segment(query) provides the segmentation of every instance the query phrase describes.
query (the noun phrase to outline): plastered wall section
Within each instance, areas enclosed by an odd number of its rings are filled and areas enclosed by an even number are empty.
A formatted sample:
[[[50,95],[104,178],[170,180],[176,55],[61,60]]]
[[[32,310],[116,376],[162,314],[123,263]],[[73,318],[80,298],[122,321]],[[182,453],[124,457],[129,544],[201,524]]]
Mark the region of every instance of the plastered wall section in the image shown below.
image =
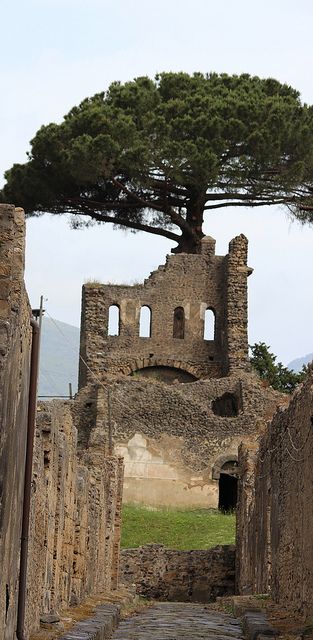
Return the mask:
[[[275,601],[307,619],[310,617],[313,605],[313,562],[312,539],[313,516],[312,495],[313,471],[312,464],[313,446],[313,374],[311,366],[310,372],[305,381],[292,396],[289,407],[276,413],[262,438],[257,452],[241,451],[242,475],[239,503],[238,534],[237,540],[238,554],[238,591],[243,592],[264,592],[270,590]]]
[[[84,285],[82,296],[81,339],[81,356],[79,382],[80,389],[89,382],[94,382],[95,375],[101,380],[108,374],[126,374],[150,366],[166,366],[184,370],[198,378],[209,377],[220,377],[236,370],[247,368],[248,353],[247,334],[247,277],[251,271],[247,266],[247,239],[242,235],[231,240],[228,256],[215,256],[215,241],[208,236],[202,240],[202,254],[180,254],[167,257],[166,264],[161,266],[142,284],[129,286],[92,283]],[[140,308],[147,305],[151,311],[151,338],[139,338]],[[183,339],[173,337],[173,326],[174,310],[178,307],[184,308],[185,332]],[[119,336],[108,336],[109,309],[112,304],[118,306],[120,313]],[[213,309],[215,314],[215,337],[211,340],[204,340],[204,317],[207,308]]]
[[[16,615],[19,569],[19,557],[23,493],[23,481],[25,462],[30,354],[31,341],[30,310],[23,279],[24,271],[24,243],[25,235],[23,211],[10,205],[0,205],[0,568],[0,637],[4,640],[13,640],[16,626]]]
[[[72,402],[39,402],[34,454],[31,532],[28,576],[27,627],[29,632],[38,629],[40,614],[63,610],[78,604],[87,596],[117,588],[118,575],[123,465],[121,460],[107,454],[102,448],[92,447],[82,452],[77,449],[77,431],[72,418]]]
[[[218,507],[219,475],[213,475],[214,469],[228,460],[237,460],[239,442],[251,442],[256,438],[281,401],[281,395],[263,387],[257,377],[243,373],[241,377],[234,376],[218,379],[201,380],[191,383],[168,385],[156,380],[124,378],[114,383],[107,383],[97,388],[92,386],[80,392],[79,437],[85,447],[101,442],[107,447],[110,434],[116,453],[124,458],[125,469],[123,498],[125,502],[157,506]],[[212,407],[212,402],[227,392],[233,394],[238,404],[238,415],[230,417],[215,416]]]

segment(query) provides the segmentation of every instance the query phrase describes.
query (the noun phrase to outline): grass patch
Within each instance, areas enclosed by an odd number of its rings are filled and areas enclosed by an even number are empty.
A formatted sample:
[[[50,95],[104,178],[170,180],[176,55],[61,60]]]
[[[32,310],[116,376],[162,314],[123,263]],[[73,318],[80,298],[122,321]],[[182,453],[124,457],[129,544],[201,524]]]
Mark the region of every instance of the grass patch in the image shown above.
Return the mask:
[[[169,509],[152,510],[144,507],[124,505],[122,512],[122,537],[121,544],[122,548],[134,548],[151,543],[163,544],[167,547],[180,550],[199,549],[207,549],[220,544],[233,544],[235,540],[235,514],[224,514],[216,510],[194,510],[190,511]]]

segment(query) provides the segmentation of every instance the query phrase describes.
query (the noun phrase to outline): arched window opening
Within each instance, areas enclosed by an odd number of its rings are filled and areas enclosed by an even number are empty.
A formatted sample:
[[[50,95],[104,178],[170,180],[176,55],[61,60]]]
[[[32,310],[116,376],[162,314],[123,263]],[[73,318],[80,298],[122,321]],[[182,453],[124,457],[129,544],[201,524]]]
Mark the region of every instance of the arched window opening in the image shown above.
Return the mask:
[[[111,336],[118,336],[120,331],[120,310],[118,306],[116,305],[112,305],[109,307],[108,328],[108,335]]]
[[[139,333],[139,337],[146,338],[150,338],[151,336],[151,320],[152,316],[151,309],[147,306],[146,305],[141,307],[140,314]]]
[[[212,309],[208,308],[205,312],[204,325],[204,340],[209,340],[214,341],[215,337],[215,313]]]
[[[173,332],[173,338],[183,339],[184,338],[185,330],[185,315],[183,307],[177,307],[174,311]]]

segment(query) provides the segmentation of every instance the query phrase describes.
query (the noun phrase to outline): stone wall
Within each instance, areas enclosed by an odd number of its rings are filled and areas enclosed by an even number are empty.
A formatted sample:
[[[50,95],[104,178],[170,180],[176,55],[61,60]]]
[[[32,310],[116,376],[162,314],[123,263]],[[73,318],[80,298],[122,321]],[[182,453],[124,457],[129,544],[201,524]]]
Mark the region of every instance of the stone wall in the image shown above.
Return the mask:
[[[94,381],[93,374],[102,380],[109,374],[128,374],[151,367],[160,369],[164,367],[189,373],[196,378],[211,377],[220,377],[236,370],[247,369],[248,359],[247,326],[247,277],[251,271],[247,266],[247,239],[241,234],[229,244],[229,254],[225,256],[215,256],[215,241],[207,236],[202,242],[202,253],[198,255],[184,253],[167,257],[166,264],[161,266],[142,284],[131,286],[90,283],[83,286],[81,330],[81,357],[79,383],[80,388]],[[151,337],[139,337],[140,309],[145,306],[151,310]],[[109,308],[113,305],[118,306],[120,318],[118,336],[108,335]],[[204,339],[204,318],[207,309],[213,310],[215,317],[215,332],[211,339]],[[180,337],[173,337],[174,315],[177,308],[181,309],[184,317],[184,330]]]
[[[301,614],[306,618],[311,614],[313,603],[313,563],[312,544],[313,510],[312,495],[313,473],[312,461],[313,455],[313,370],[311,366],[310,372],[305,381],[292,396],[289,407],[276,413],[260,441],[258,450],[252,451],[242,448],[240,456],[241,474],[239,501],[237,546],[238,550],[238,589],[240,593],[251,593],[271,591],[274,600],[289,609]]]
[[[166,264],[161,266],[142,284],[131,286],[88,283],[83,288],[81,326],[81,348],[79,406],[79,440],[82,445],[99,438],[107,439],[106,446],[125,458],[124,501],[159,506],[169,505],[183,507],[218,507],[221,495],[220,478],[236,463],[238,444],[254,441],[281,401],[279,395],[264,387],[249,369],[247,335],[247,279],[252,270],[247,265],[247,239],[241,235],[231,240],[227,256],[215,256],[215,241],[209,237],[202,238],[202,252],[196,255],[183,253],[167,257]],[[150,332],[146,332],[147,337],[140,337],[140,319],[142,308],[150,315]],[[204,330],[207,311],[215,316],[215,331],[210,340]],[[114,336],[108,319],[113,306],[120,318]]]
[[[109,449],[110,430],[116,453],[124,457],[125,467],[124,500],[129,503],[140,503],[157,506],[202,507],[217,507],[219,499],[219,480],[223,465],[232,461],[237,461],[238,447],[241,441],[252,442],[266,421],[270,418],[282,400],[280,395],[262,386],[259,379],[250,374],[243,374],[239,377],[231,376],[226,378],[202,380],[191,383],[180,383],[169,385],[157,380],[125,377],[114,383],[107,383],[100,387],[86,387],[79,395],[79,436],[82,447],[100,441]],[[225,394],[232,399],[233,403],[223,416],[223,401]]]
[[[28,577],[26,619],[26,634],[38,628],[40,614],[59,610],[78,603],[89,594],[117,587],[119,557],[120,523],[123,471],[122,460],[115,457],[99,442],[92,442],[89,447],[78,448],[77,438],[75,401],[66,403],[54,402],[40,403],[37,419],[32,487],[31,521],[29,537]],[[31,338],[31,313],[23,280],[25,229],[23,211],[8,205],[0,205],[0,636],[1,640],[14,640],[16,631],[20,552],[28,408]]]
[[[16,624],[16,612],[19,570],[19,557],[23,495],[28,405],[28,394],[31,338],[30,310],[23,279],[24,269],[24,217],[22,211],[8,205],[0,205],[0,569],[0,637],[4,640],[13,640]]]
[[[121,554],[121,581],[127,585],[135,584],[137,593],[143,597],[162,600],[174,601],[212,602],[219,596],[234,594],[235,556],[235,547],[231,545],[220,546],[207,550],[178,551],[166,548],[162,545],[152,544],[135,549],[123,550]]]
[[[123,467],[122,460],[108,455],[104,450],[93,448],[83,451],[77,450],[77,431],[72,418],[72,402],[39,402],[34,456],[31,531],[28,580],[27,623],[28,630],[37,629],[40,614],[58,611],[80,603],[87,595],[117,588],[119,556],[120,518]]]

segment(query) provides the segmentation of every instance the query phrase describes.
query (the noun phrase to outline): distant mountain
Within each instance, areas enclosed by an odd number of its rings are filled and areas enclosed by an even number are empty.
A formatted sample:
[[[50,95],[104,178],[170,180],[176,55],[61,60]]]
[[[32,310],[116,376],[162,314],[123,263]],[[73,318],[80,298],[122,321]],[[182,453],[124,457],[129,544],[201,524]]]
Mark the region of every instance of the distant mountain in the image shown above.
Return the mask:
[[[313,360],[313,353],[310,353],[305,356],[295,359],[288,364],[288,368],[293,370],[296,372],[300,372],[302,369],[303,365],[307,364]]]
[[[79,328],[57,320],[43,317],[40,354],[39,381],[38,396],[69,396],[69,383],[72,382],[73,394],[77,391],[79,353]]]

